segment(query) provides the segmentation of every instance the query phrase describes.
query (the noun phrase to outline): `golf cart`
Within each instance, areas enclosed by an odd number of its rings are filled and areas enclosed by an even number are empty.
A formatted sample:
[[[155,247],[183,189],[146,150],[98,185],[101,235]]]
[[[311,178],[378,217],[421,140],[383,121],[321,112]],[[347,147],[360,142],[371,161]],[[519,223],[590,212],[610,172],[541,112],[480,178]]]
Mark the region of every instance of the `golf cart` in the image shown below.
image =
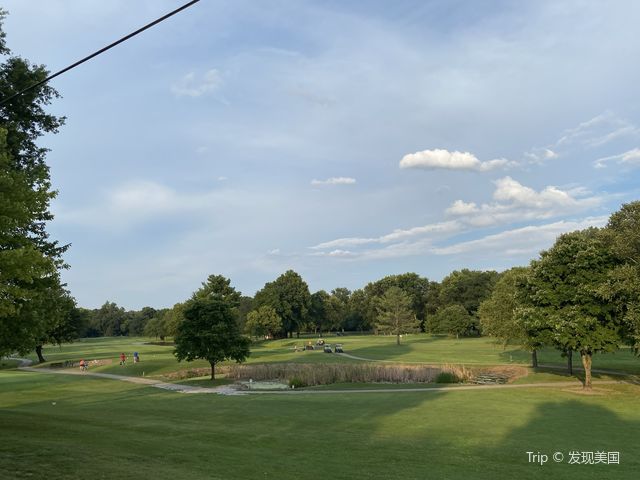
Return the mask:
[[[324,346],[324,353],[333,353],[331,346],[332,345],[326,344]]]
[[[342,344],[336,344],[334,348],[335,353],[344,353]]]

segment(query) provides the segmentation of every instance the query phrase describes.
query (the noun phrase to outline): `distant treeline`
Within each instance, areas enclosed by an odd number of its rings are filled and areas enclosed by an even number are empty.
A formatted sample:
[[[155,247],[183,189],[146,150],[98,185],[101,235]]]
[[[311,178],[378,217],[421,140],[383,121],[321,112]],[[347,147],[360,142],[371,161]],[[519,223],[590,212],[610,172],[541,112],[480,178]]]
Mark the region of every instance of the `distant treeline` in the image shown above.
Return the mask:
[[[481,331],[478,315],[479,305],[490,296],[500,275],[494,271],[476,271],[465,269],[451,273],[440,282],[432,281],[415,273],[408,273],[387,276],[354,291],[341,287],[329,291],[321,290],[311,294],[306,283],[299,274],[290,270],[266,285],[254,297],[242,296],[237,310],[239,326],[246,332],[259,336],[281,337],[303,332],[320,334],[327,332],[361,332],[374,330],[377,317],[376,301],[391,287],[398,287],[406,293],[411,300],[410,307],[422,330],[431,333],[447,333],[461,336],[480,335]],[[174,336],[182,317],[183,303],[178,303],[171,308],[157,309],[148,306],[136,311],[128,311],[113,302],[108,301],[98,309],[78,308],[78,315],[81,319],[80,336],[87,337],[110,336],[137,336],[144,335],[163,339]],[[260,322],[269,312],[272,308],[277,317],[275,324],[261,330]]]

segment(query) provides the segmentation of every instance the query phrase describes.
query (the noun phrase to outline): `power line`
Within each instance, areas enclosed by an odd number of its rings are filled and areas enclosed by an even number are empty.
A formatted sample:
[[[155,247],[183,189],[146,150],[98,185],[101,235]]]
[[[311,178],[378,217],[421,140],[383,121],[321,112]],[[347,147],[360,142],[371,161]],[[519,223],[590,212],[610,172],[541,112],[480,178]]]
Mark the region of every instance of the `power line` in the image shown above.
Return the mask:
[[[135,31],[108,45],[65,68],[49,76],[45,79],[30,86],[4,99],[0,100],[0,106],[16,97],[21,95],[33,89],[70,70],[99,55],[146,30],[163,21],[200,1],[201,0],[193,0],[155,20]]]

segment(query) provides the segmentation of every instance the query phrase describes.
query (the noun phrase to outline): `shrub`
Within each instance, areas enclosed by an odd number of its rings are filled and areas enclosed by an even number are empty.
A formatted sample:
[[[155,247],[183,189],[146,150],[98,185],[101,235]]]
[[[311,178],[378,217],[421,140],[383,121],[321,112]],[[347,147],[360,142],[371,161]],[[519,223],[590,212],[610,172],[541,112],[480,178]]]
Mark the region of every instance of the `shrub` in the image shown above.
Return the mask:
[[[301,379],[297,377],[294,377],[289,380],[289,387],[292,388],[302,388],[307,386],[307,384]]]
[[[443,371],[437,375],[436,380],[435,378],[435,383],[442,383],[446,384],[451,383],[460,383],[460,379],[452,372],[448,371]]]

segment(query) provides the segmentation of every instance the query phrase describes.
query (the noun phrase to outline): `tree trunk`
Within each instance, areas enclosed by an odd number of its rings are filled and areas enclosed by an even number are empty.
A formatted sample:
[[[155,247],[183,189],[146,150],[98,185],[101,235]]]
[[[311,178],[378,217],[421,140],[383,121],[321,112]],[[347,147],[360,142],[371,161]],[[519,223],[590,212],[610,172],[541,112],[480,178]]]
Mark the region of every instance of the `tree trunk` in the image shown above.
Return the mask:
[[[572,350],[568,350],[567,353],[567,364],[568,374],[572,376],[573,375],[572,356]]]
[[[538,368],[538,364],[537,351],[538,350],[534,349],[532,351],[532,367],[534,368]]]
[[[215,362],[210,362],[211,370],[211,380],[215,380]]]
[[[587,390],[591,390],[592,386],[591,368],[592,362],[592,355],[590,354],[582,353],[581,356],[584,369],[585,373],[585,377],[584,381],[583,388]]]
[[[400,344],[400,334],[398,333],[396,337],[398,347]]]
[[[47,361],[46,360],[43,356],[42,354],[42,350],[43,346],[41,345],[37,345],[35,349],[36,353],[37,354],[39,363],[43,363]]]

